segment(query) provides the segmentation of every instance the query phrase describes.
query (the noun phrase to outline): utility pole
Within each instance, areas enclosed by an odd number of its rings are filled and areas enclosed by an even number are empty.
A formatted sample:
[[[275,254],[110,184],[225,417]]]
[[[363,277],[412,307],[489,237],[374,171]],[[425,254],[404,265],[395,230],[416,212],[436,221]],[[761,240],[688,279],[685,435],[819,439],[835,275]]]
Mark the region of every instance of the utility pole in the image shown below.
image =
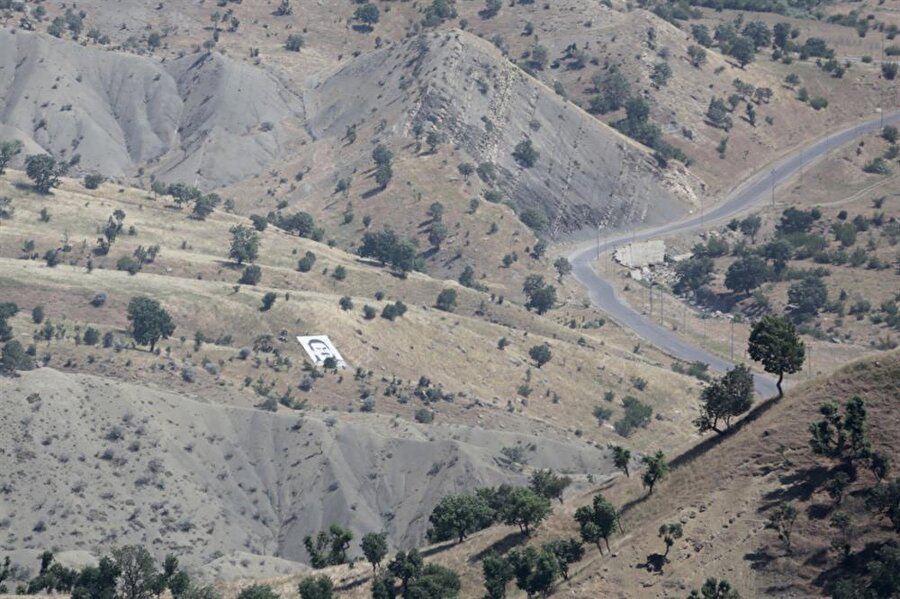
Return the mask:
[[[660,322],[661,326],[664,326],[664,297],[663,292],[661,287],[660,290]]]
[[[770,173],[771,187],[771,198],[772,208],[775,209],[775,169],[773,168]]]
[[[734,359],[734,319],[732,318],[730,322],[731,327],[730,334],[730,358],[733,363]]]

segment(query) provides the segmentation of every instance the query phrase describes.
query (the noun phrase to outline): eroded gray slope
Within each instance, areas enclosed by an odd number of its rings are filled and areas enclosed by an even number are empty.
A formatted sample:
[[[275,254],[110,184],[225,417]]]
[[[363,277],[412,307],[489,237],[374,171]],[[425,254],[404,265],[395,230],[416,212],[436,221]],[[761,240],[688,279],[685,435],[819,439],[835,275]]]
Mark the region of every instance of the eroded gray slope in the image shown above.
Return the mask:
[[[144,543],[158,554],[174,550],[195,566],[216,556],[240,551],[306,561],[302,538],[335,522],[351,527],[358,537],[365,532],[387,530],[394,544],[405,547],[422,543],[431,507],[445,494],[503,482],[523,483],[526,475],[506,469],[498,461],[501,447],[523,445],[530,465],[599,476],[612,470],[602,451],[581,443],[463,427],[413,425],[373,415],[337,421],[313,415],[271,413],[202,403],[176,395],[94,377],[40,369],[17,379],[0,378],[0,463],[4,478],[0,509],[5,515],[0,532],[0,550],[20,550],[52,548],[101,552],[119,543]]]
[[[40,34],[0,30],[0,122],[7,132],[67,160],[76,155],[80,156],[79,170],[96,171],[112,177],[134,177],[141,167],[167,181],[180,181],[208,189],[231,183],[256,173],[287,152],[293,120],[303,118],[302,103],[265,72],[214,53],[191,54],[164,64],[152,59],[86,47]]]
[[[311,131],[318,137],[342,137],[347,127],[373,117],[384,122],[386,135],[411,136],[416,124],[445,134],[477,163],[492,162],[498,170],[498,185],[518,207],[540,209],[548,216],[555,234],[598,225],[620,227],[637,219],[652,223],[666,222],[685,212],[693,199],[693,181],[681,167],[659,168],[649,154],[606,125],[571,104],[506,60],[492,44],[468,33],[456,30],[425,35],[358,59],[332,74],[307,95]],[[532,168],[522,168],[512,156],[515,145],[529,138],[541,155]]]

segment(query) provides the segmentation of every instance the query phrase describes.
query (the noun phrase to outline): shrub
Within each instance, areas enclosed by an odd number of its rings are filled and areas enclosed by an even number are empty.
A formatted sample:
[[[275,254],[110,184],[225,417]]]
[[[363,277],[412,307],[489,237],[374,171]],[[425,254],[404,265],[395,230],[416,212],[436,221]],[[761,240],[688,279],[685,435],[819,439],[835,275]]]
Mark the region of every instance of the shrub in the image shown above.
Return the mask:
[[[95,307],[102,307],[107,300],[108,296],[106,292],[99,292],[94,295],[90,301],[90,304]]]
[[[98,174],[89,174],[84,176],[83,183],[84,187],[91,190],[97,189],[99,185],[103,183],[105,179],[102,175]]]
[[[339,304],[340,308],[345,311],[353,310],[353,302],[351,297],[347,296],[340,297]]]
[[[100,335],[98,330],[92,327],[87,327],[83,335],[83,342],[87,345],[92,346],[97,344],[100,340]]]
[[[262,299],[262,304],[261,311],[269,311],[274,304],[277,298],[276,292],[267,292]]]
[[[416,411],[414,417],[416,421],[420,423],[427,424],[433,422],[434,418],[434,412],[426,408],[421,408]]]
[[[438,296],[436,302],[436,307],[443,311],[452,312],[456,306],[457,302],[457,293],[455,289],[443,289]]]
[[[366,320],[371,320],[375,318],[377,314],[377,312],[375,308],[369,305],[363,305],[363,315]]]
[[[332,276],[335,280],[340,281],[345,280],[347,275],[347,271],[345,267],[340,265],[333,270]]]
[[[299,52],[303,48],[305,44],[305,39],[301,34],[293,33],[288,36],[284,44],[284,48],[289,51],[295,52]]]
[[[39,324],[43,322],[45,315],[43,306],[38,305],[33,308],[32,313],[32,319],[34,323]]]
[[[249,265],[243,270],[241,278],[239,280],[239,284],[256,285],[261,279],[261,268],[256,265]]]
[[[617,433],[625,437],[629,436],[637,427],[645,427],[649,422],[653,412],[652,407],[643,403],[631,396],[626,396],[623,401],[623,405],[625,409],[625,413],[621,419],[615,422],[614,427]]]
[[[312,251],[307,251],[304,256],[298,262],[298,270],[305,273],[310,271],[315,263],[316,259],[316,255]]]

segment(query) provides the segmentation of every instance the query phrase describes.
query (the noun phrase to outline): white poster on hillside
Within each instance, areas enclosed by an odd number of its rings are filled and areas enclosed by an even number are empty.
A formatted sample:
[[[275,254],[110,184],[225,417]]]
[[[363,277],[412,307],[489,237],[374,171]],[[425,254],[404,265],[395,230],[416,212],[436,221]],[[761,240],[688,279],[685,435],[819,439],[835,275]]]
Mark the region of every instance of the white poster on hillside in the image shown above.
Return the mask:
[[[325,362],[328,358],[334,358],[339,368],[346,368],[346,364],[343,358],[328,336],[324,335],[315,335],[313,336],[297,336],[298,340],[313,363],[318,366],[323,366]]]

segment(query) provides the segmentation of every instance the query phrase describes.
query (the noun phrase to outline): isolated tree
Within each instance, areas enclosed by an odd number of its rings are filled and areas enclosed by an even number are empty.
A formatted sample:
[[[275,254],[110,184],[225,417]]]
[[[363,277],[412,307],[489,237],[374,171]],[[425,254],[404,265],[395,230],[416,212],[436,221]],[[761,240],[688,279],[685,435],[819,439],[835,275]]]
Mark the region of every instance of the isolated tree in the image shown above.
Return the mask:
[[[127,308],[127,315],[132,335],[136,343],[140,345],[149,345],[152,353],[155,349],[156,343],[161,339],[169,338],[173,333],[176,327],[170,315],[163,309],[158,301],[144,296],[133,297]]]
[[[563,494],[566,488],[571,484],[572,480],[569,476],[555,474],[552,469],[538,469],[532,475],[529,482],[530,488],[536,493],[548,499],[558,499],[560,503],[563,503]]]
[[[604,113],[620,109],[631,94],[629,79],[615,66],[603,73],[595,75],[591,80],[598,95],[590,99],[590,108],[592,112]]]
[[[507,559],[491,550],[482,560],[482,569],[484,580],[484,585],[487,592],[487,599],[505,599],[506,595],[506,588],[508,584],[514,577],[513,567]]]
[[[811,435],[810,446],[815,454],[839,459],[844,458],[851,460],[871,457],[871,446],[867,435],[868,431],[867,412],[864,400],[856,394],[846,402],[844,408],[844,417],[841,418],[837,402],[831,402],[821,405],[819,411],[822,417],[820,421],[810,424],[809,429]]]
[[[296,52],[300,52],[305,45],[305,40],[304,36],[298,33],[293,33],[288,36],[284,44],[284,48],[289,51]]]
[[[677,539],[680,539],[683,535],[683,525],[678,521],[677,523],[670,523],[661,525],[658,532],[658,536],[663,539],[666,547],[664,557],[666,557]]]
[[[373,4],[368,2],[358,7],[354,13],[354,18],[368,26],[372,26],[378,22],[380,18],[380,10]]]
[[[752,405],[753,385],[753,379],[752,374],[746,366],[739,364],[720,378],[712,382],[702,391],[701,398],[700,415],[694,422],[701,433],[711,430],[721,434],[725,431],[718,427],[720,419],[724,424],[725,429],[729,429],[732,419],[748,411]]]
[[[346,563],[347,559],[346,553],[353,538],[352,532],[336,524],[332,524],[327,531],[320,531],[315,537],[309,536],[304,537],[304,545],[311,558],[311,565],[315,568],[321,568]]]
[[[648,494],[652,494],[656,484],[666,476],[668,472],[668,464],[664,454],[661,450],[650,456],[644,456],[641,461],[645,468],[642,478],[642,483],[644,487],[648,488]]]
[[[67,165],[63,163],[58,163],[56,159],[48,154],[28,155],[25,160],[26,174],[33,181],[35,191],[42,194],[47,194],[53,188],[59,184],[59,179],[67,170]]]
[[[701,68],[707,61],[707,52],[703,47],[696,45],[690,45],[687,50],[690,62],[695,68]]]
[[[529,357],[534,361],[538,368],[540,368],[552,359],[552,353],[550,348],[546,343],[532,346],[529,351]]]
[[[564,256],[559,256],[554,262],[554,267],[557,271],[561,280],[565,275],[571,274],[573,268],[569,260]]]
[[[378,566],[387,555],[388,549],[386,538],[386,533],[383,532],[379,533],[367,533],[362,538],[360,546],[363,553],[366,559],[373,567],[373,572],[376,571]]]
[[[428,240],[431,245],[436,249],[440,249],[441,245],[448,235],[448,229],[442,222],[432,223],[429,231]]]
[[[609,538],[619,525],[619,515],[617,510],[603,495],[598,493],[593,498],[592,505],[579,507],[576,511],[574,517],[578,523],[582,540],[596,545],[602,555],[602,548],[601,541],[604,541],[609,551]]]
[[[748,352],[753,361],[761,362],[766,372],[778,375],[777,386],[779,393],[779,397],[783,396],[782,383],[784,374],[792,374],[797,372],[801,369],[805,359],[805,344],[801,341],[793,324],[787,319],[779,316],[769,315],[762,318],[753,325],[749,339]]]
[[[235,225],[230,228],[230,232],[232,237],[230,246],[229,257],[233,259],[239,264],[246,262],[252,262],[258,257],[259,237],[255,231],[242,225]]]
[[[119,573],[118,580],[118,596],[124,599],[150,599],[156,573],[153,559],[148,550],[140,546],[125,546],[112,550],[112,558]]]
[[[0,177],[4,174],[5,170],[9,163],[13,158],[21,153],[23,145],[21,141],[13,139],[15,140],[8,140],[0,141]]]
[[[791,257],[793,253],[793,249],[789,242],[783,239],[777,239],[766,244],[763,248],[763,253],[766,259],[773,261],[773,268],[776,275],[780,275],[786,267],[788,261]]]
[[[770,514],[765,528],[774,529],[784,545],[787,552],[791,553],[791,538],[793,526],[798,514],[798,510],[790,503],[784,502],[775,507]]]
[[[393,176],[393,172],[391,164],[387,163],[377,165],[375,173],[375,180],[381,189],[385,189],[390,182]]]
[[[539,157],[539,153],[534,147],[530,139],[527,139],[517,144],[513,152],[513,157],[519,165],[525,168],[529,168],[535,165]]]
[[[431,526],[428,531],[428,537],[433,543],[454,538],[460,543],[470,534],[484,528],[493,522],[494,512],[483,497],[463,494],[445,496],[438,503],[433,510],[429,518]]]
[[[629,465],[631,458],[631,451],[621,446],[613,446],[613,461],[616,468],[622,471],[630,478]]]
[[[308,576],[302,579],[299,584],[299,593],[301,599],[331,599],[334,595],[334,586],[330,578],[324,574],[317,576]]]
[[[457,298],[457,293],[455,289],[447,288],[441,291],[438,296],[436,302],[436,307],[443,311],[452,312],[456,306]]]
[[[755,255],[748,254],[739,258],[729,266],[726,272],[725,281],[725,286],[734,292],[748,294],[765,282],[768,276],[768,268],[765,260]]]
[[[720,580],[713,578],[708,578],[704,583],[700,590],[692,590],[688,599],[741,599],[739,593],[731,587],[730,583],[724,579]]]
[[[655,64],[651,72],[650,77],[651,82],[658,88],[665,86],[672,76],[672,70],[668,63],[663,61]]]

